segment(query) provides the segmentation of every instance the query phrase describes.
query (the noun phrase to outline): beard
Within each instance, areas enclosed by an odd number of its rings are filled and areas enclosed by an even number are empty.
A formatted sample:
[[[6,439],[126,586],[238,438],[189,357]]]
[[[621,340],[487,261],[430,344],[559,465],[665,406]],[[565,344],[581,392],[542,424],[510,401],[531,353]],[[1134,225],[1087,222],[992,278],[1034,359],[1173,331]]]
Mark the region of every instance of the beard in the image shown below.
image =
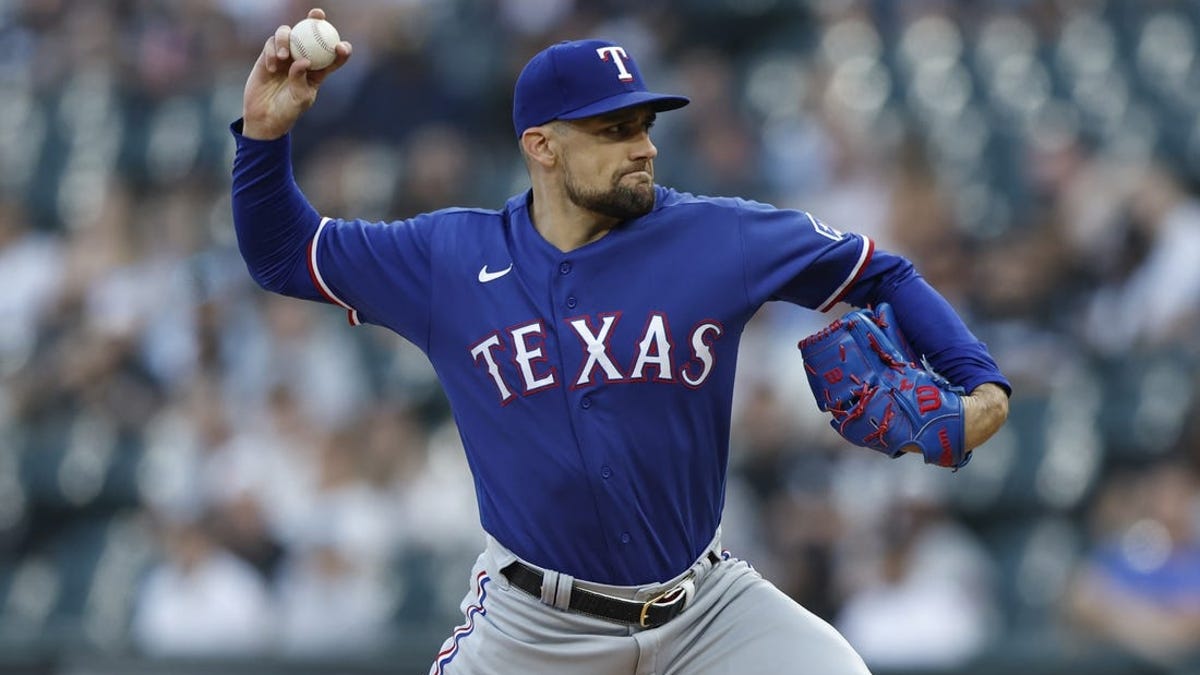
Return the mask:
[[[651,172],[651,181],[631,186],[622,182],[625,174],[616,175],[612,187],[606,190],[586,187],[576,182],[568,169],[565,173],[565,189],[568,199],[577,206],[622,221],[633,219],[647,214],[653,209],[655,202],[655,192]],[[646,166],[645,171],[652,172],[650,168]]]

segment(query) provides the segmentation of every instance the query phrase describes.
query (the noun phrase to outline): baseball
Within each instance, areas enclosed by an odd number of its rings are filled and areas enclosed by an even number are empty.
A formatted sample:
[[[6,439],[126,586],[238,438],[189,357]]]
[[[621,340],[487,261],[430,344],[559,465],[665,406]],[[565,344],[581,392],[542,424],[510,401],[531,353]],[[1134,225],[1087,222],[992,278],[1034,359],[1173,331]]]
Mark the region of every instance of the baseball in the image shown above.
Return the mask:
[[[306,58],[310,61],[309,70],[321,70],[332,64],[336,56],[335,48],[340,40],[337,30],[331,23],[322,19],[306,18],[292,27],[290,35],[290,51],[294,59]]]

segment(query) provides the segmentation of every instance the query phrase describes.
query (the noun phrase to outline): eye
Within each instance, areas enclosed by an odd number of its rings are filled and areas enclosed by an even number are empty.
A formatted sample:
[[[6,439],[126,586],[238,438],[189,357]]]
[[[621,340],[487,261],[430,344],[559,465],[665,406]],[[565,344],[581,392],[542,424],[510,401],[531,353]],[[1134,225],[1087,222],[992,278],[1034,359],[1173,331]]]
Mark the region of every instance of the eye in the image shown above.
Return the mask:
[[[622,139],[631,137],[641,132],[648,132],[654,125],[654,119],[645,121],[629,120],[614,124],[603,128],[603,133],[610,137]]]

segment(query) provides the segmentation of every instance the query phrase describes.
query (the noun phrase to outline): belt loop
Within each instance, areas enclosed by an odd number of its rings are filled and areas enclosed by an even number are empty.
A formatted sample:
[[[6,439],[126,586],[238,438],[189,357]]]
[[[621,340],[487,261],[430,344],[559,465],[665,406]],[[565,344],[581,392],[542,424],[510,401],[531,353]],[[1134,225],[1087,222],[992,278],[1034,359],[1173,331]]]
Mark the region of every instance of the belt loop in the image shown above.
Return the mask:
[[[544,570],[541,589],[541,602],[565,611],[569,608],[571,592],[574,580],[573,576],[550,570]]]

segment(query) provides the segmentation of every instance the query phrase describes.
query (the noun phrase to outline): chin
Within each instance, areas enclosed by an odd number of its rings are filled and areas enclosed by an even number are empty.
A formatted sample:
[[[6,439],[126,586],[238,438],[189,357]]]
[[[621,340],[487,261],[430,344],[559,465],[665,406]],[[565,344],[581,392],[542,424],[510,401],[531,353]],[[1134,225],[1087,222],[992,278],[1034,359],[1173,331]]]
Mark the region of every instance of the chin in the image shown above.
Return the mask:
[[[654,191],[654,183],[652,178],[645,179],[640,178],[635,180],[632,184],[627,186],[629,190],[639,195],[644,195],[652,198]]]

